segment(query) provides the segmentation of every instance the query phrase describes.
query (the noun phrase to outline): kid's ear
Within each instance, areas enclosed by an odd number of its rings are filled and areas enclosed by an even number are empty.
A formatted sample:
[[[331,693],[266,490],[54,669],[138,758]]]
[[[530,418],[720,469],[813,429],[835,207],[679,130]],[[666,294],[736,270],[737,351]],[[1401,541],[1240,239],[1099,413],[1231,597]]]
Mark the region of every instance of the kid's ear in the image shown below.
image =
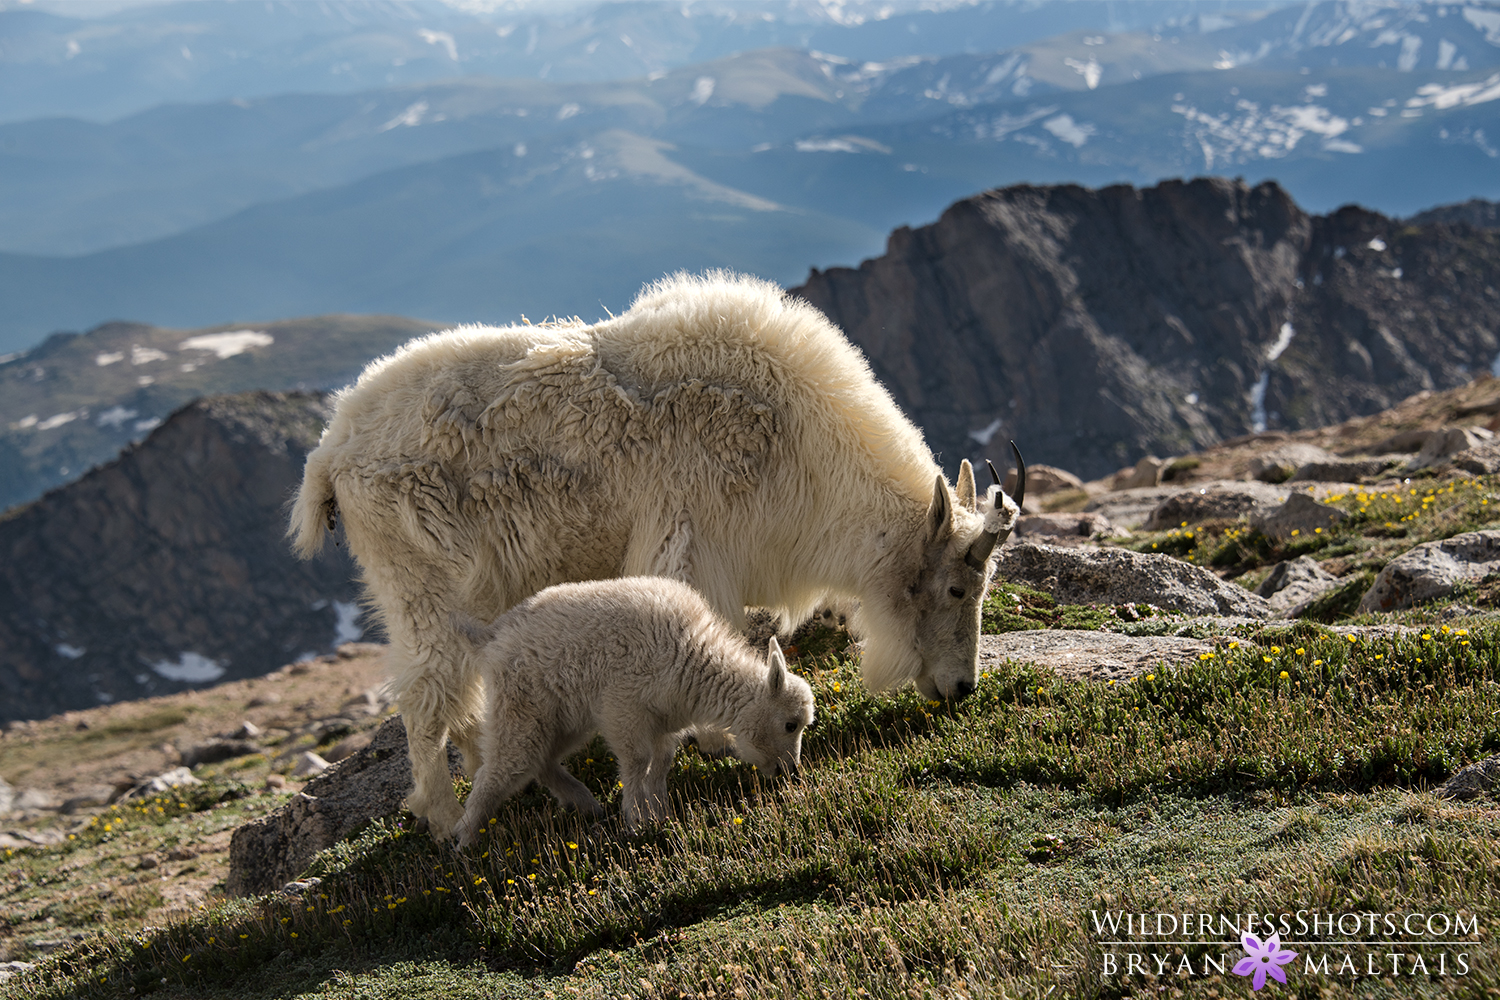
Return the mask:
[[[784,655],[774,634],[769,640],[767,657],[768,683],[770,690],[773,694],[779,694],[785,685],[787,666]]]

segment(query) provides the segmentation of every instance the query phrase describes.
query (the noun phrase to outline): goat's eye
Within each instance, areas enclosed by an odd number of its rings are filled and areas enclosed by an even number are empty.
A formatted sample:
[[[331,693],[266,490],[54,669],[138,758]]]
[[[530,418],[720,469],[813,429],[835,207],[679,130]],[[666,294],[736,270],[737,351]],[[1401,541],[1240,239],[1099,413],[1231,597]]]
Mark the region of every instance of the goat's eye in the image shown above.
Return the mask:
[[[794,733],[798,727],[798,723],[795,721],[788,721],[786,724],[786,733]]]
[[[950,595],[957,599],[962,599],[965,595],[964,589],[957,587],[950,587],[949,590]]]

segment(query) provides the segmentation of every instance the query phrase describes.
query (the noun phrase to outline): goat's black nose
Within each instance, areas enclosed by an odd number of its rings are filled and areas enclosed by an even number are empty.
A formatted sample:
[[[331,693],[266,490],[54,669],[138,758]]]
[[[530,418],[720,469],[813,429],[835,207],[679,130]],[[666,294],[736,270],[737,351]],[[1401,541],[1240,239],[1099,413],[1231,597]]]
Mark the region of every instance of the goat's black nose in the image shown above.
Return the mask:
[[[975,690],[975,684],[967,680],[959,680],[956,685],[957,694],[959,698],[963,698],[972,694]]]

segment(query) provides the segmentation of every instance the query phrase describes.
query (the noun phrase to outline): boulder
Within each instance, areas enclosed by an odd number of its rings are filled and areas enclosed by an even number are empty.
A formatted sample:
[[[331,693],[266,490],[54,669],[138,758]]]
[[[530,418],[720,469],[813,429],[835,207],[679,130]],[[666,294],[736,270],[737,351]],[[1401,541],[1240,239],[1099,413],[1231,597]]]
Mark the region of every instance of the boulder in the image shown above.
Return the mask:
[[[398,812],[412,785],[404,724],[398,715],[381,724],[370,744],[346,759],[328,767],[282,807],[235,830],[231,840],[227,889],[230,895],[243,896],[274,891],[301,874],[316,853],[332,845],[374,819]],[[458,751],[449,745],[449,765],[456,772],[462,767]]]
[[[1276,617],[1285,618],[1295,617],[1312,601],[1339,584],[1339,578],[1328,572],[1315,560],[1308,556],[1278,563],[1256,591],[1258,595],[1268,600]]]
[[[1261,619],[1270,617],[1271,609],[1266,600],[1221,579],[1209,571],[1165,555],[1139,553],[1117,548],[1070,548],[1025,542],[1002,548],[996,575],[1048,592],[1061,604],[1106,604],[1147,603],[1163,609],[1201,615],[1239,615]]]
[[[1293,493],[1281,507],[1268,511],[1251,515],[1250,526],[1269,537],[1284,540],[1296,535],[1315,534],[1319,529],[1328,530],[1347,517],[1346,513],[1337,507],[1318,502],[1308,493]]]
[[[1117,491],[1131,489],[1156,487],[1161,483],[1163,473],[1170,461],[1149,455],[1140,459],[1134,467],[1123,469],[1116,473],[1112,480],[1112,488]]]
[[[137,783],[125,796],[126,799],[148,797],[161,794],[180,786],[197,785],[203,783],[192,774],[189,768],[184,765]]]
[[[303,777],[319,774],[327,770],[330,765],[329,761],[314,752],[306,751],[299,754],[292,772],[293,777]]]
[[[1266,511],[1280,504],[1288,494],[1287,490],[1263,483],[1215,483],[1181,491],[1165,499],[1155,507],[1141,526],[1143,530],[1163,530],[1213,519],[1233,519],[1260,511]]]
[[[1086,512],[1097,513],[1108,519],[1113,526],[1133,529],[1139,527],[1162,502],[1186,491],[1183,486],[1154,487],[1115,491],[1094,497],[1085,507]]]
[[[0,982],[27,972],[35,967],[35,963],[29,963],[21,961],[0,962]]]
[[[70,815],[81,810],[107,805],[114,799],[115,791],[114,785],[102,784],[94,784],[75,790],[62,801],[60,810],[63,814]]]
[[[1039,629],[980,636],[979,662],[981,671],[988,670],[1005,660],[1035,663],[1069,679],[1124,680],[1145,674],[1165,663],[1184,665],[1191,663],[1214,647],[1205,640],[1167,636],[1138,637],[1088,630]]]
[[[1365,478],[1380,476],[1392,466],[1403,460],[1398,456],[1361,459],[1339,459],[1305,464],[1291,477],[1290,482],[1323,482],[1356,483]]]
[[[1065,490],[1084,490],[1084,483],[1080,478],[1067,470],[1044,464],[1028,465],[1027,478],[1027,496],[1042,496]],[[1013,496],[1016,480],[1016,471],[1013,467],[1005,473],[1003,487],[1007,493]]]
[[[1278,483],[1288,480],[1302,467],[1309,464],[1335,461],[1336,457],[1322,448],[1310,444],[1298,442],[1288,442],[1252,457],[1247,467],[1251,478],[1265,482]]]
[[[1477,798],[1483,795],[1492,795],[1500,781],[1500,755],[1495,755],[1460,769],[1434,791],[1439,797],[1463,801]]]
[[[1018,520],[1012,538],[1020,538],[1041,536],[1048,537],[1094,538],[1107,536],[1113,533],[1113,528],[1107,518],[1095,512],[1057,513],[1024,515]]]
[[[1426,444],[1433,431],[1426,429],[1413,429],[1398,432],[1376,443],[1369,448],[1370,454],[1401,453],[1418,453]]]
[[[215,739],[191,747],[181,753],[182,763],[188,767],[211,763],[262,753],[263,749],[255,743],[244,739]]]
[[[4,815],[12,810],[16,796],[14,788],[0,777],[0,816]]]
[[[1487,441],[1450,456],[1449,461],[1453,467],[1476,475],[1493,474],[1500,471],[1500,441]]]
[[[13,808],[20,811],[47,811],[59,809],[61,805],[61,800],[50,793],[40,789],[30,788],[23,788],[15,798]]]
[[[1465,533],[1446,539],[1419,545],[1394,559],[1385,566],[1359,604],[1360,612],[1376,612],[1408,607],[1418,603],[1448,595],[1463,580],[1481,578],[1500,568],[1500,531],[1490,530]]]
[[[1494,434],[1482,428],[1454,427],[1432,432],[1415,458],[1411,460],[1407,467],[1410,472],[1434,466],[1454,455],[1465,452],[1493,441]]]

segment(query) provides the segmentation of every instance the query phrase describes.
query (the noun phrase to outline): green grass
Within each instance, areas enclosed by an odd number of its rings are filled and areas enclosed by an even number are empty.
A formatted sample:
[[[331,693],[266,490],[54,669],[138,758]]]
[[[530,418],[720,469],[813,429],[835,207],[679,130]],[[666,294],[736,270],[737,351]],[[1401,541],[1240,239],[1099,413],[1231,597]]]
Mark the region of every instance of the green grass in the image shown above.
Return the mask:
[[[807,736],[799,781],[767,781],[743,764],[682,752],[673,779],[677,819],[637,836],[618,827],[614,763],[597,741],[569,764],[611,810],[604,821],[587,825],[533,788],[506,805],[475,848],[458,853],[413,830],[409,815],[382,821],[318,857],[309,873],[322,880],[300,895],[223,902],[164,928],[97,933],[0,988],[5,996],[348,996],[1038,996],[1228,995],[1247,986],[1234,976],[1201,969],[1209,945],[1186,946],[1193,976],[1101,975],[1106,950],[1090,921],[1099,912],[1423,911],[1475,914],[1482,928],[1468,977],[1359,981],[1363,996],[1483,996],[1500,983],[1489,942],[1500,927],[1500,822],[1495,809],[1448,806],[1422,791],[1465,763],[1500,751],[1500,626],[1436,629],[1352,642],[1340,631],[1301,621],[1217,639],[1214,651],[1190,666],[1115,685],[1063,680],[1028,665],[1007,663],[983,676],[978,694],[951,711],[908,692],[875,698],[858,685],[856,665],[831,655],[803,667],[818,694],[820,720]],[[75,843],[0,859],[0,881],[40,877],[111,838],[171,829],[238,808],[235,785],[222,783],[129,819],[124,832],[87,829]],[[1350,980],[1298,973],[1295,996],[1342,995]]]

